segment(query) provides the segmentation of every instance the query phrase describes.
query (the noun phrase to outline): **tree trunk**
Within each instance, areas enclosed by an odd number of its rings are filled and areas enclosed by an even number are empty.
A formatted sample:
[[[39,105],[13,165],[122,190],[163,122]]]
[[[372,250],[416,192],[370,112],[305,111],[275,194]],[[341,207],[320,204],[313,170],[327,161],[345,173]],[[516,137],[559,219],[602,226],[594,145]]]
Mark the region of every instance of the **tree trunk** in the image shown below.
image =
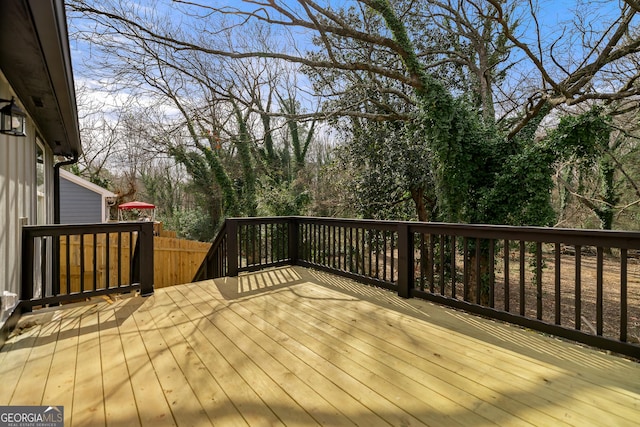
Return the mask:
[[[489,306],[490,299],[489,290],[491,284],[489,283],[490,261],[489,257],[485,250],[480,249],[479,262],[480,270],[478,273],[478,258],[475,250],[465,255],[469,257],[469,270],[468,277],[465,278],[468,284],[464,298],[467,301],[475,304],[478,300],[478,288],[480,292],[479,299],[479,303],[484,306]],[[478,286],[478,280],[480,281]]]

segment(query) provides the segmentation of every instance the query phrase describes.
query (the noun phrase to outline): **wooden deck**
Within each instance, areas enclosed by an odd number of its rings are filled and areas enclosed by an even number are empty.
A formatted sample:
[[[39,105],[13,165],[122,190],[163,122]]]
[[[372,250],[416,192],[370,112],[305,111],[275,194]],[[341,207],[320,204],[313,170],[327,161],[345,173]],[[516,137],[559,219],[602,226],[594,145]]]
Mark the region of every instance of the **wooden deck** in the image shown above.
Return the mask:
[[[415,426],[560,425],[637,426],[640,421],[640,363],[417,300],[402,300],[391,293],[312,270],[288,267],[251,274],[161,289],[149,298],[131,297],[108,301],[103,299],[42,311],[22,317],[20,331],[0,351],[0,405],[64,405],[66,425],[84,426],[183,425],[261,426],[266,425],[310,426],[314,425]]]

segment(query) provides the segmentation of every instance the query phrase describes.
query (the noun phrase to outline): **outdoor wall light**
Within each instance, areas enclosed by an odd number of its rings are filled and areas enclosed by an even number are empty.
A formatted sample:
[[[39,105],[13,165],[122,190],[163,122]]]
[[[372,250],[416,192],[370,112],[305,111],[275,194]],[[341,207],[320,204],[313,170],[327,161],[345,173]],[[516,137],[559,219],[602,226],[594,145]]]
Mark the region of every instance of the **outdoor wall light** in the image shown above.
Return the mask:
[[[9,100],[5,99],[0,99],[0,103],[10,103],[1,109],[0,110],[0,133],[22,137],[26,136],[25,131],[26,113],[16,105],[14,97]]]

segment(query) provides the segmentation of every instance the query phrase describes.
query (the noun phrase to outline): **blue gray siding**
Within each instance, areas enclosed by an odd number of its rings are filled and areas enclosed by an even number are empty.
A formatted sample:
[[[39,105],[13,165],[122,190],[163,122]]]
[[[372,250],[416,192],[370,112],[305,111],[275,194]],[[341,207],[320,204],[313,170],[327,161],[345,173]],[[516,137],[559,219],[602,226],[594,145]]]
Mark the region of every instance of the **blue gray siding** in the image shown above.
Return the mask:
[[[65,224],[100,223],[103,222],[102,213],[102,197],[101,195],[65,179],[61,176],[60,183],[60,223]]]

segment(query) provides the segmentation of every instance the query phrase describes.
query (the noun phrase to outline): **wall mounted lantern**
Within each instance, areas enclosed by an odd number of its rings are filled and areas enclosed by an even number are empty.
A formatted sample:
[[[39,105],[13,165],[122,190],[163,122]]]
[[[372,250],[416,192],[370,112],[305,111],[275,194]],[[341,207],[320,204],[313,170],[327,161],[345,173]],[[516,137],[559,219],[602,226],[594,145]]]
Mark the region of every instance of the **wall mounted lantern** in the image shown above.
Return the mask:
[[[25,131],[26,113],[15,104],[15,100],[13,97],[9,100],[5,99],[0,99],[0,103],[10,103],[1,109],[0,110],[0,133],[22,137],[26,136]]]

